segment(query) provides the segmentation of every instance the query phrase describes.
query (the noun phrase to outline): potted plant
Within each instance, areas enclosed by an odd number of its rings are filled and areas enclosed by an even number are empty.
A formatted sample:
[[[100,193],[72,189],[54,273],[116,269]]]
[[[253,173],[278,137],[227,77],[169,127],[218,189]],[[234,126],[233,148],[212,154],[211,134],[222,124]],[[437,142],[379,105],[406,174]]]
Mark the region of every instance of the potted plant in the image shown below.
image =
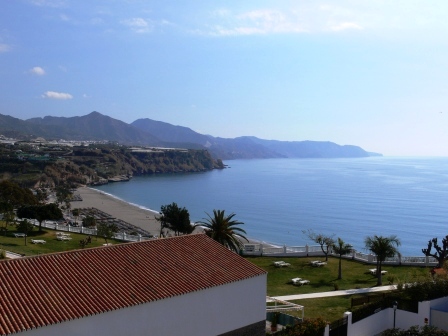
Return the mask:
[[[271,332],[275,332],[277,331],[278,317],[279,313],[278,312],[274,312],[271,320]]]

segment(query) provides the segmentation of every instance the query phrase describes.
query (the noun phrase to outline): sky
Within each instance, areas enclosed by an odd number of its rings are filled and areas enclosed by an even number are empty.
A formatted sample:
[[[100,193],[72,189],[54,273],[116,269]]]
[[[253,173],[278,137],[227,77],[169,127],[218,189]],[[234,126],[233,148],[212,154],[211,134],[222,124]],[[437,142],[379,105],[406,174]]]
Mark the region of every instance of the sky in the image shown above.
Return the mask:
[[[128,123],[141,118],[148,118],[190,128],[203,134],[229,138],[247,135],[285,141],[331,141],[341,145],[357,145],[368,151],[381,153],[387,156],[448,156],[448,0],[251,0],[239,1],[130,0],[2,0],[0,14],[0,113],[22,119],[49,116],[69,117],[86,115],[94,111]]]

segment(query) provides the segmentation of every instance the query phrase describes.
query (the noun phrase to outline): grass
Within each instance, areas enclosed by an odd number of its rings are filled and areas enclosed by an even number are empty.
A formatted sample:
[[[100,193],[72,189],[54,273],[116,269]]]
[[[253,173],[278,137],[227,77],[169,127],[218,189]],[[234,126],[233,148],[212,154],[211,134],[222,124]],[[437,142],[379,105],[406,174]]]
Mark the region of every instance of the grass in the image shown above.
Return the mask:
[[[325,260],[321,258],[285,258],[263,257],[247,257],[246,259],[267,271],[267,296],[279,296],[320,292],[334,291],[336,285],[339,290],[374,287],[377,283],[377,278],[368,273],[368,269],[375,268],[375,265],[365,264],[351,260],[342,260],[342,279],[338,280],[338,258],[329,257],[327,265],[320,267],[311,267],[310,260]],[[351,298],[363,296],[359,294],[355,295],[313,299],[305,299],[290,301],[305,306],[305,317],[321,317],[330,322],[343,317],[343,313],[351,310]],[[383,278],[383,285],[389,285],[388,277],[393,277],[393,283],[404,282],[409,282],[413,279],[429,276],[429,269],[424,267],[396,266],[382,266],[388,273]],[[310,285],[295,286],[288,282],[295,277],[310,280]],[[279,268],[274,266],[272,262],[282,260],[291,264],[291,266]]]
[[[12,233],[16,232],[15,226],[9,226],[5,234],[0,234],[0,249],[2,249],[20,254],[26,256],[30,256],[50,253],[67,251],[82,248],[79,243],[80,240],[84,239],[88,236],[86,235],[69,232],[72,239],[67,241],[60,241],[56,239],[56,231],[44,228],[46,229],[42,232],[38,232],[38,228],[35,228],[32,232],[28,234],[27,240],[27,244],[25,247],[25,238],[15,238]],[[104,238],[91,237],[91,243],[85,247],[93,247],[102,246],[105,242]],[[44,244],[35,244],[31,243],[31,239],[42,239],[47,242]],[[116,244],[120,241],[113,240],[108,240],[108,243]]]
[[[288,258],[260,257],[247,257],[246,259],[267,271],[267,296],[279,296],[320,292],[334,291],[336,285],[340,290],[345,289],[366,288],[376,286],[377,279],[366,271],[376,266],[348,260],[342,260],[342,279],[338,280],[338,259],[330,257],[327,264],[322,267],[310,267],[310,260],[323,260],[323,258]],[[25,246],[24,238],[15,238],[12,232],[16,232],[15,226],[9,226],[5,235],[0,235],[0,248],[27,256],[80,249],[79,241],[86,238],[86,235],[71,233],[72,241],[57,241],[56,236],[56,231],[47,229],[39,233],[37,228],[27,236],[27,245]],[[348,295],[335,297],[311,299],[306,299],[291,301],[305,307],[305,317],[309,318],[320,317],[331,322],[341,318],[344,312],[351,310],[351,297],[358,297],[363,295]],[[393,277],[393,283],[402,282],[409,282],[413,279],[424,277],[428,275],[429,269],[425,268],[402,266],[383,266],[383,270],[389,271],[383,278],[383,285],[389,284],[388,277]],[[310,280],[310,284],[303,286],[293,286],[289,281],[296,277]],[[87,247],[102,246],[105,242],[103,238],[92,237],[92,242]],[[273,261],[284,260],[292,265],[288,267],[278,268],[274,266]],[[30,239],[41,239],[46,240],[46,244],[32,244]],[[108,240],[109,243],[115,244],[121,241]],[[300,312],[290,314],[301,316]]]

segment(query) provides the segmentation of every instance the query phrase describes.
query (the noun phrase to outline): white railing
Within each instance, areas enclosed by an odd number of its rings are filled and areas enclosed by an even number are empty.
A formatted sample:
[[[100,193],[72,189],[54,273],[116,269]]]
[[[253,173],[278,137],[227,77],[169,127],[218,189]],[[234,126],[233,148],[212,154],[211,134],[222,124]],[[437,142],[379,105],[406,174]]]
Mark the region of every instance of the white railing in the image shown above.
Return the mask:
[[[97,235],[97,228],[91,228],[81,227],[66,225],[61,225],[56,222],[50,221],[43,221],[41,226],[47,228],[52,229],[58,231],[70,232],[88,235],[95,236]],[[131,235],[124,232],[119,232],[114,234],[113,238],[119,240],[131,242],[138,242],[148,239],[139,235]],[[34,219],[28,219],[29,222],[36,226],[39,226],[39,222]]]
[[[304,246],[296,246],[290,247],[286,246],[280,247],[265,246],[262,244],[244,244],[241,254],[243,255],[285,257],[326,256],[322,250],[320,245]],[[436,266],[438,263],[436,259],[432,257],[422,256],[394,256],[396,257],[386,259],[382,264],[391,265],[425,266]],[[367,254],[353,250],[351,252],[342,256],[342,258],[355,260],[370,264],[376,264],[377,260],[376,256],[372,254]],[[328,254],[334,257],[340,257],[331,250]]]

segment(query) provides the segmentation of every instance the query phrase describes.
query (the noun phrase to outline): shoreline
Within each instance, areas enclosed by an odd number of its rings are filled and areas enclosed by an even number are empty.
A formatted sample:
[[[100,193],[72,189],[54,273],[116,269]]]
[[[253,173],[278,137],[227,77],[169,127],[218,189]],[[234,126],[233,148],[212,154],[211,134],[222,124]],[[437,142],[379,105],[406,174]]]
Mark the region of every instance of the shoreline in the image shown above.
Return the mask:
[[[95,208],[109,214],[114,217],[142,228],[155,236],[159,236],[160,232],[160,223],[155,219],[159,212],[128,202],[111,194],[92,188],[84,186],[85,187],[78,187],[75,193],[81,197],[82,201],[71,201],[71,209],[82,208]],[[247,237],[249,244],[261,244],[265,247],[279,247],[276,245],[267,243],[257,239]]]
[[[109,214],[114,217],[139,227],[149,232],[153,235],[159,235],[160,231],[160,225],[156,218],[157,212],[153,210],[147,209],[125,201],[112,195],[87,187],[78,187],[74,194],[79,194],[82,200],[80,201],[71,201],[71,209],[82,208],[95,208]]]

